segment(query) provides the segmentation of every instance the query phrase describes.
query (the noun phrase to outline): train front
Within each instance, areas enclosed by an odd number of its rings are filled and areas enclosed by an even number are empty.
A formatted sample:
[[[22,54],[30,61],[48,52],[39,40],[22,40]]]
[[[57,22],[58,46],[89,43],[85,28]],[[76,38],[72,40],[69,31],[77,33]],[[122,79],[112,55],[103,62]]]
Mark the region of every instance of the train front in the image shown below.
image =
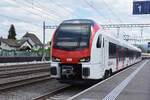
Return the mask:
[[[82,81],[87,78],[90,74],[90,61],[91,43],[92,31],[94,27],[94,22],[91,20],[67,20],[62,23],[59,26],[56,30],[53,36],[52,43],[52,49],[51,63],[51,70],[50,68],[52,78],[56,78],[60,80],[62,82],[68,83],[73,82],[78,82]]]

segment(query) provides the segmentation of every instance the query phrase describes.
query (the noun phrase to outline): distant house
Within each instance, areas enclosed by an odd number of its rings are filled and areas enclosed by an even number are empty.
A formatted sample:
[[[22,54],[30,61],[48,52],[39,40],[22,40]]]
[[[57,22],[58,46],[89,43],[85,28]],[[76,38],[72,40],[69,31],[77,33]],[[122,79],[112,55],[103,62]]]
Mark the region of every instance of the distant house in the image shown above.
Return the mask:
[[[4,39],[0,38],[0,48],[7,50],[22,50],[22,49],[24,46],[28,47],[28,50],[31,50],[31,46],[27,40],[20,40],[8,39]],[[26,48],[26,50],[27,50],[27,49]]]
[[[27,33],[23,36],[22,40],[28,40],[31,45],[32,45],[32,49],[37,50],[40,48],[42,48],[42,44],[40,40],[39,40],[35,34]]]
[[[42,43],[41,42],[34,34],[27,33],[21,38],[23,39],[18,40],[10,39],[6,39],[0,38],[0,47],[1,49],[10,50],[31,50],[32,49],[37,50],[42,47]]]

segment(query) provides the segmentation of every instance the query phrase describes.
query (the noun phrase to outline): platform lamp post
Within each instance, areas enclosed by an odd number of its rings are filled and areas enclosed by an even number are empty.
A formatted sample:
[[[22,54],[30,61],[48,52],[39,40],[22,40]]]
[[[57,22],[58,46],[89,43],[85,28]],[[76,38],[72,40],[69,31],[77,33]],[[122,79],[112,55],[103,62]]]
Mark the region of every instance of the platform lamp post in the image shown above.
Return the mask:
[[[43,23],[43,47],[41,48],[43,48],[42,61],[46,61],[45,56],[45,20]]]

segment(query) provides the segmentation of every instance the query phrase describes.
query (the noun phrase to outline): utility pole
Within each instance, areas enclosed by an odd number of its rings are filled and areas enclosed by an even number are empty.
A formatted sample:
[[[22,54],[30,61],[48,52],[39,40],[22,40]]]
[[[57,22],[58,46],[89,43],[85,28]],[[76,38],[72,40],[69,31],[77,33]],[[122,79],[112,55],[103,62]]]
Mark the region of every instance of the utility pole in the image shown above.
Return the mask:
[[[59,26],[53,25],[54,26],[49,26],[45,25],[45,21],[43,21],[43,45],[42,49],[43,49],[42,61],[46,61],[45,56],[46,56],[45,43],[45,30],[48,29],[55,29]]]
[[[43,52],[42,61],[46,61],[45,56],[45,20],[43,23]]]

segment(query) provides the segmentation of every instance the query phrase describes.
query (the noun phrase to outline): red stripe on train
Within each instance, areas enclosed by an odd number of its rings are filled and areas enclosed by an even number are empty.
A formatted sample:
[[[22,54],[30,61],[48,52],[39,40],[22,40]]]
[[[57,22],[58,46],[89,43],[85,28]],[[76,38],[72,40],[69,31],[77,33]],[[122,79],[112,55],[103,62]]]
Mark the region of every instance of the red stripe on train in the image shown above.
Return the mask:
[[[97,31],[100,29],[98,25],[96,24],[94,24],[94,26],[93,33],[91,38],[90,43],[89,53],[91,54],[91,51],[93,40]]]

